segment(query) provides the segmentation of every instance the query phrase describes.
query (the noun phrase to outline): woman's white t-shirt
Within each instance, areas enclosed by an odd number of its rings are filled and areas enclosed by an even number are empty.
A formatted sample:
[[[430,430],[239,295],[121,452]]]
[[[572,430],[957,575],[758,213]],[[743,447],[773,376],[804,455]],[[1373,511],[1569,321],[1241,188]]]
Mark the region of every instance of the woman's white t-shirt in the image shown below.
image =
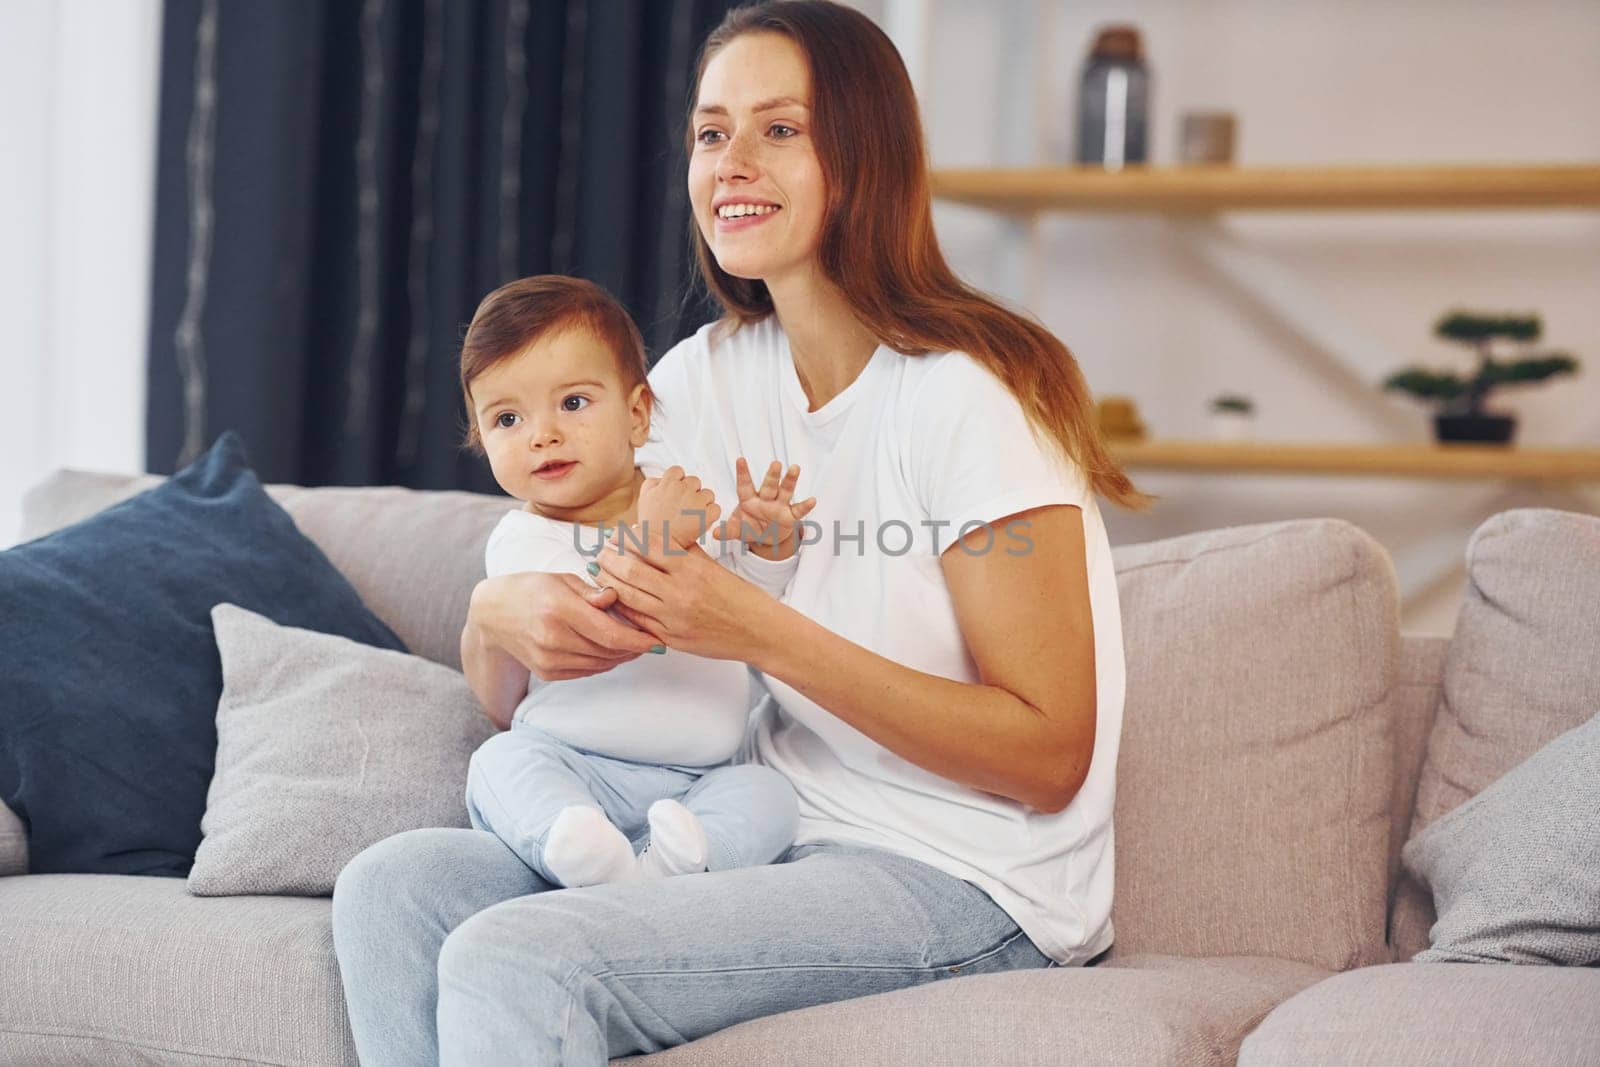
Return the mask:
[[[880,346],[855,381],[821,408],[810,412],[781,327],[771,318],[713,340],[709,325],[665,354],[648,376],[659,403],[640,462],[674,462],[700,477],[726,511],[735,504],[734,460],[743,455],[757,474],[773,459],[802,466],[795,498],[818,497],[785,602],[850,641],[914,669],[971,684],[982,681],[961,633],[938,556],[966,531],[994,522],[991,551],[1026,551],[1027,532],[997,521],[1035,507],[1065,503],[1081,508],[1095,639],[1097,725],[1092,764],[1085,783],[1067,808],[1053,815],[951,781],[907,762],[774,677],[761,676],[770,694],[755,709],[741,759],[774,767],[790,779],[800,799],[799,844],[828,842],[878,847],[928,864],[983,888],[1045,954],[1062,964],[1082,963],[1111,945],[1114,776],[1125,690],[1119,602],[1111,552],[1097,504],[1080,470],[1034,438],[1020,404],[996,377],[963,352],[908,357]]]

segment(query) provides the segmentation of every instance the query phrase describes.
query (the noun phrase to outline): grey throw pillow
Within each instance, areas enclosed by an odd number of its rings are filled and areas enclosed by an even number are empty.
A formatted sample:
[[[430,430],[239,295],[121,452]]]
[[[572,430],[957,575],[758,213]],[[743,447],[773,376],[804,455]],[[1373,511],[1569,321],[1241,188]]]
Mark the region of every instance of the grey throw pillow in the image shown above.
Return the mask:
[[[187,883],[191,893],[204,896],[253,894],[330,895],[341,868],[366,847],[398,832],[421,827],[467,827],[464,788],[469,758],[494,731],[461,673],[424,659],[306,630],[282,626],[232,604],[218,604],[211,613],[222,665],[223,691],[217,714],[218,750],[201,829],[203,836]]]
[[[1600,714],[1562,734],[1472,798],[1438,820],[1405,846],[1403,861],[1408,870],[1431,887],[1438,919],[1432,929],[1432,946],[1415,957],[1416,962],[1494,962],[1581,965],[1600,963],[1600,754]]]

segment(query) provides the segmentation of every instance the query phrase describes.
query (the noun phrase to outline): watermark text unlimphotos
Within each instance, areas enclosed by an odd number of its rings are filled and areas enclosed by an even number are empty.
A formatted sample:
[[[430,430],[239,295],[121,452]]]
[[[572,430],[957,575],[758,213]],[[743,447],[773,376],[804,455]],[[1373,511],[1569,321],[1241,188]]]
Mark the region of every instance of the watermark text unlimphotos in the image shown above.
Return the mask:
[[[1014,519],[999,527],[978,519],[958,524],[950,520],[921,520],[916,523],[895,519],[875,523],[871,529],[865,519],[850,523],[833,519],[830,530],[816,522],[806,519],[797,521],[799,550],[865,557],[870,549],[892,558],[927,549],[937,556],[953,543],[969,556],[983,556],[998,550],[1012,556],[1030,555],[1035,544],[1029,535],[1030,521]],[[574,548],[586,558],[597,557],[606,541],[618,538],[623,551],[646,552],[652,542],[650,521],[633,526],[600,524],[596,527],[573,524]],[[665,555],[688,555],[690,550],[678,547],[672,536],[673,530],[692,533],[696,542],[705,534],[708,524],[705,511],[685,510],[678,519],[659,521],[658,538],[666,540]],[[744,539],[746,543],[778,548],[777,530],[774,526],[765,537]],[[918,527],[932,534],[928,542],[919,546]],[[968,538],[981,530],[984,536]]]

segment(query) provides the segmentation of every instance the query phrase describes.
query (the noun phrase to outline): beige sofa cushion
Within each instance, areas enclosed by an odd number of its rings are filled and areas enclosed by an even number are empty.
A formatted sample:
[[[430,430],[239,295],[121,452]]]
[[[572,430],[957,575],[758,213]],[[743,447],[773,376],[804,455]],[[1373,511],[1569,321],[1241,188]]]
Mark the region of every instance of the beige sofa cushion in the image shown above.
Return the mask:
[[[122,1065],[243,1063],[356,1065],[332,944],[329,900],[291,897],[190,897],[180,880],[108,876],[49,875],[0,881],[0,964],[7,972],[7,996],[0,999],[0,1063]],[[966,978],[754,1020],[644,1060],[671,1064],[1018,1064],[1077,1062],[1230,1064],[1241,1040],[1273,1007],[1328,975],[1318,968],[1283,960],[1129,957],[1094,968],[1054,968]]]
[[[112,474],[72,470],[56,470],[24,495],[21,537],[24,542],[38,538],[93,515],[118,502],[163,482],[165,476]]]
[[[312,490],[283,488],[281,502],[303,533],[316,543],[352,584],[369,608],[392,628],[414,654],[460,669],[459,643],[472,590],[484,576],[484,550],[490,532],[504,513],[517,505],[515,499],[460,492],[425,492],[399,488],[321,488]]]
[[[125,1065],[159,1063],[194,1067],[221,1062],[355,1066],[325,899],[281,897],[200,898],[188,895],[179,880],[107,876],[50,875],[0,881],[0,963],[6,968],[8,996],[0,1000],[0,1063]],[[1230,1064],[1241,1040],[1273,1007],[1328,975],[1318,968],[1282,960],[1127,957],[1094,969],[1058,968],[965,978],[755,1020],[647,1059],[665,1064],[1026,1064],[1074,1062]],[[93,975],[94,996],[84,996],[86,975]]]
[[[1590,719],[1600,708],[1600,632],[1596,623],[1600,594],[1600,518],[1548,509],[1520,509],[1501,513],[1482,523],[1467,546],[1468,588],[1445,664],[1443,698],[1430,736],[1409,836],[1413,837],[1563,733]],[[1408,959],[1426,946],[1434,917],[1430,893],[1408,875],[1402,874],[1396,898],[1393,939],[1396,959]]]
[[[332,941],[329,900],[291,897],[200,898],[189,895],[181,879],[104,875],[41,875],[0,880],[0,969],[5,975],[5,993],[0,998],[0,1064],[211,1065],[230,1063],[356,1065]]]
[[[1390,842],[1388,878],[1392,898],[1401,869],[1401,852],[1409,834],[1418,780],[1436,710],[1441,698],[1443,669],[1450,641],[1447,637],[1402,635],[1398,680],[1389,702],[1394,731],[1395,756],[1390,804]]]
[[[1338,975],[1305,990],[1275,1009],[1243,1043],[1239,1060],[1241,1067],[1326,1065],[1459,1064],[1487,1065],[1600,1064],[1600,969],[1443,963],[1404,963],[1368,968]]]
[[[1115,955],[1154,952],[1191,956],[1241,954],[1299,960],[1333,970],[1387,960],[1384,933],[1393,748],[1386,701],[1395,682],[1399,639],[1397,584],[1389,557],[1369,535],[1342,520],[1308,520],[1217,530],[1116,550],[1128,678],[1116,808]]]
[[[1328,975],[1321,969],[1288,961],[1253,958],[1188,959],[1142,955],[1091,968],[1056,968],[967,977],[755,1019],[658,1054],[613,1062],[665,1067],[775,1067],[835,1064],[888,1067],[909,1064],[952,1067],[1092,1063],[1127,1065],[1232,1064],[1241,1040],[1273,1006]]]

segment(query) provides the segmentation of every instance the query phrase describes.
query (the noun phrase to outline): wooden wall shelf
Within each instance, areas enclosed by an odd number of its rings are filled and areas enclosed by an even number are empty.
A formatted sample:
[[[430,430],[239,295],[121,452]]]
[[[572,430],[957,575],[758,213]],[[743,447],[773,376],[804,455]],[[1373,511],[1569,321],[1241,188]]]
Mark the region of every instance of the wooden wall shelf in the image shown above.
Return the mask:
[[[931,173],[932,190],[936,198],[1003,212],[1027,214],[1043,211],[1190,214],[1243,211],[1557,209],[1600,210],[1600,164],[1557,164],[1540,166],[1366,166],[1273,168],[1203,165],[1177,167],[1132,167],[1120,172],[1077,166],[1010,169],[941,169]]]
[[[1434,479],[1508,479],[1547,482],[1600,482],[1600,449],[1564,449],[1477,445],[1370,445],[1298,444],[1278,442],[1113,441],[1109,445],[1118,461],[1131,468],[1244,473],[1325,474],[1360,476],[1392,476]]]

